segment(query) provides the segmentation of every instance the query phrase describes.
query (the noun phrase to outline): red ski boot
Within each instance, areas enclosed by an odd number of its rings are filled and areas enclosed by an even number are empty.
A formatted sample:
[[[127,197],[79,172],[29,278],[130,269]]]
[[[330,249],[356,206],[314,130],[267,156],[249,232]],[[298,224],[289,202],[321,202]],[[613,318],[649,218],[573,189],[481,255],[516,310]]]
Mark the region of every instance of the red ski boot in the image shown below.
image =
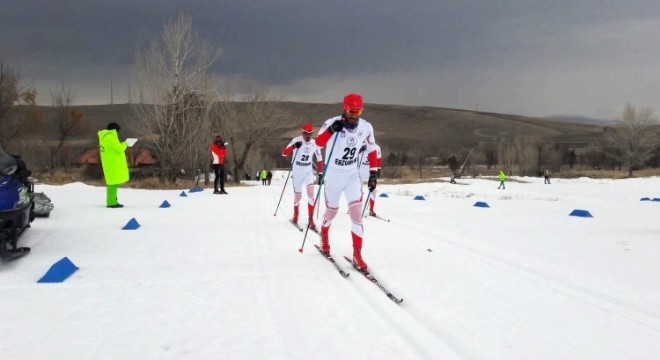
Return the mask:
[[[290,220],[294,223],[297,224],[298,220],[299,211],[298,206],[294,206],[294,214],[292,219]]]
[[[375,201],[371,199],[369,201],[369,216],[375,217],[377,216],[375,212],[374,213],[374,209]]]
[[[323,253],[329,254],[330,252],[329,237],[329,227],[323,227],[322,226],[320,236],[321,234],[321,249]]]
[[[364,272],[368,271],[367,270],[367,265],[362,258],[361,254],[362,242],[362,237],[357,235],[352,232],[351,235],[352,235],[354,252],[353,255],[353,262],[358,269]]]
[[[364,272],[366,272],[368,267],[367,265],[362,258],[361,253],[361,249],[354,249],[353,258],[353,262],[358,269]]]

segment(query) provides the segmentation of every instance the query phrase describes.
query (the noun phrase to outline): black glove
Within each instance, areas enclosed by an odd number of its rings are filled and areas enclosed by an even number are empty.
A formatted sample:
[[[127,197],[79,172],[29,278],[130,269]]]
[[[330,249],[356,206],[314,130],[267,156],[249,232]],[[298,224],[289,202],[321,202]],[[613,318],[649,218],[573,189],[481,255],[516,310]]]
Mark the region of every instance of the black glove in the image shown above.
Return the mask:
[[[365,151],[367,148],[367,146],[366,145],[362,145],[362,146],[359,150],[360,153]]]
[[[333,122],[328,129],[332,133],[341,132],[344,127],[344,122],[340,120],[337,120]]]
[[[302,142],[300,141],[297,142],[292,145],[297,149],[301,147],[302,146]]]
[[[371,170],[370,173],[368,180],[368,183],[367,183],[369,191],[372,192],[376,189],[377,183],[377,171],[375,170]]]
[[[319,173],[318,176],[318,185],[323,185],[323,173]]]

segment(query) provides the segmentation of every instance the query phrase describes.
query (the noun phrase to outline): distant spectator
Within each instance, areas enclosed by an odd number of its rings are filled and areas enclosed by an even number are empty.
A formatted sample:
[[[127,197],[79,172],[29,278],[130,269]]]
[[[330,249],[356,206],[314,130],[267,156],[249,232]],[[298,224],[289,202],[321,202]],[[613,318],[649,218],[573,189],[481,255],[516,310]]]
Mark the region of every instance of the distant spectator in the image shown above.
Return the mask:
[[[267,172],[267,185],[271,185],[272,177],[273,175],[271,171],[269,169]]]
[[[226,143],[221,135],[216,135],[213,142],[210,147],[212,158],[212,167],[215,176],[214,181],[214,194],[227,194],[224,188],[227,175],[224,164],[224,159],[226,155]],[[220,185],[220,189],[218,189],[218,185]]]
[[[504,172],[505,171],[500,170],[499,175],[500,184],[498,187],[498,189],[505,189],[505,185],[506,175]]]
[[[548,168],[546,167],[544,171],[544,184],[550,184],[550,172]]]
[[[260,174],[260,178],[262,182],[262,185],[266,185],[267,183],[267,172],[264,168],[264,170],[262,170]]]

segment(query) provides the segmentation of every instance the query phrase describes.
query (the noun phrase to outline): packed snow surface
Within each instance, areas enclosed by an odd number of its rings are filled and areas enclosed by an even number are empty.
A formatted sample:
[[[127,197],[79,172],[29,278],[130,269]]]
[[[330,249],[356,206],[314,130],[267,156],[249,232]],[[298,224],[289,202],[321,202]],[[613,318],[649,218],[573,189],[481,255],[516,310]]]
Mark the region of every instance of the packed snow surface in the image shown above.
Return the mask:
[[[456,185],[443,182],[402,185],[380,185],[375,211],[390,222],[371,217],[364,219],[364,258],[374,276],[403,303],[397,305],[342,258],[353,253],[345,202],[330,229],[331,251],[337,261],[351,276],[345,279],[311,246],[319,241],[317,233],[308,232],[303,253],[298,252],[305,235],[290,224],[293,196],[290,181],[286,187],[278,213],[274,215],[284,184],[283,176],[277,176],[270,187],[247,181],[248,186],[226,188],[230,195],[212,195],[212,189],[190,193],[186,190],[137,190],[120,187],[119,199],[126,207],[112,210],[104,206],[105,188],[76,183],[59,186],[38,185],[36,190],[45,192],[56,205],[49,218],[37,218],[18,243],[33,248],[30,254],[13,262],[0,262],[0,359],[543,359],[658,359],[660,348],[660,201],[639,201],[643,198],[660,199],[660,178],[616,180],[583,178],[570,180],[556,179],[546,186],[541,178],[513,178],[502,191],[494,179],[459,179]],[[62,283],[38,285],[37,281],[54,263],[66,256],[80,269]],[[121,230],[132,217],[141,225],[137,230]],[[593,217],[568,216],[574,209],[587,210]],[[306,198],[303,194],[301,220],[307,217]],[[165,199],[172,205],[169,209],[158,207]],[[479,201],[488,203],[488,208],[472,206]],[[412,200],[420,194],[426,200]]]

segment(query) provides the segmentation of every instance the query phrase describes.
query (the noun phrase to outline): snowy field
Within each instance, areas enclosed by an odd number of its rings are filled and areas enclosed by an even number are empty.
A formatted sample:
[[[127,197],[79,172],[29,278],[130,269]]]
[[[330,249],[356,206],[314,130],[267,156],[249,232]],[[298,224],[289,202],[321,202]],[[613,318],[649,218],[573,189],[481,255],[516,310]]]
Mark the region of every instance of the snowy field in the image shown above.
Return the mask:
[[[542,178],[524,178],[508,182],[506,190],[497,190],[498,182],[487,179],[458,179],[460,184],[436,183],[378,187],[390,197],[378,197],[375,212],[391,221],[365,218],[364,257],[375,277],[404,302],[397,305],[341,258],[352,253],[346,204],[331,227],[332,254],[350,276],[344,279],[313,247],[319,236],[310,231],[302,254],[298,252],[304,235],[289,224],[293,195],[288,185],[278,215],[273,216],[284,182],[276,178],[271,186],[228,187],[229,196],[213,195],[208,189],[181,198],[180,191],[119,189],[119,198],[125,209],[106,209],[104,188],[75,183],[62,186],[36,186],[52,198],[55,207],[49,218],[36,219],[19,244],[33,248],[29,255],[11,263],[0,263],[0,359],[507,359],[660,359],[660,250],[660,201],[639,201],[643,197],[660,198],[660,178],[620,180],[558,179],[545,186]],[[80,269],[61,284],[36,284],[50,266],[66,256]],[[133,217],[142,225],[138,230],[120,230]],[[594,218],[568,216],[575,209],[588,210]],[[490,209],[472,206],[478,201],[489,203]],[[165,199],[173,206],[158,208]],[[419,194],[426,200],[412,200]]]

